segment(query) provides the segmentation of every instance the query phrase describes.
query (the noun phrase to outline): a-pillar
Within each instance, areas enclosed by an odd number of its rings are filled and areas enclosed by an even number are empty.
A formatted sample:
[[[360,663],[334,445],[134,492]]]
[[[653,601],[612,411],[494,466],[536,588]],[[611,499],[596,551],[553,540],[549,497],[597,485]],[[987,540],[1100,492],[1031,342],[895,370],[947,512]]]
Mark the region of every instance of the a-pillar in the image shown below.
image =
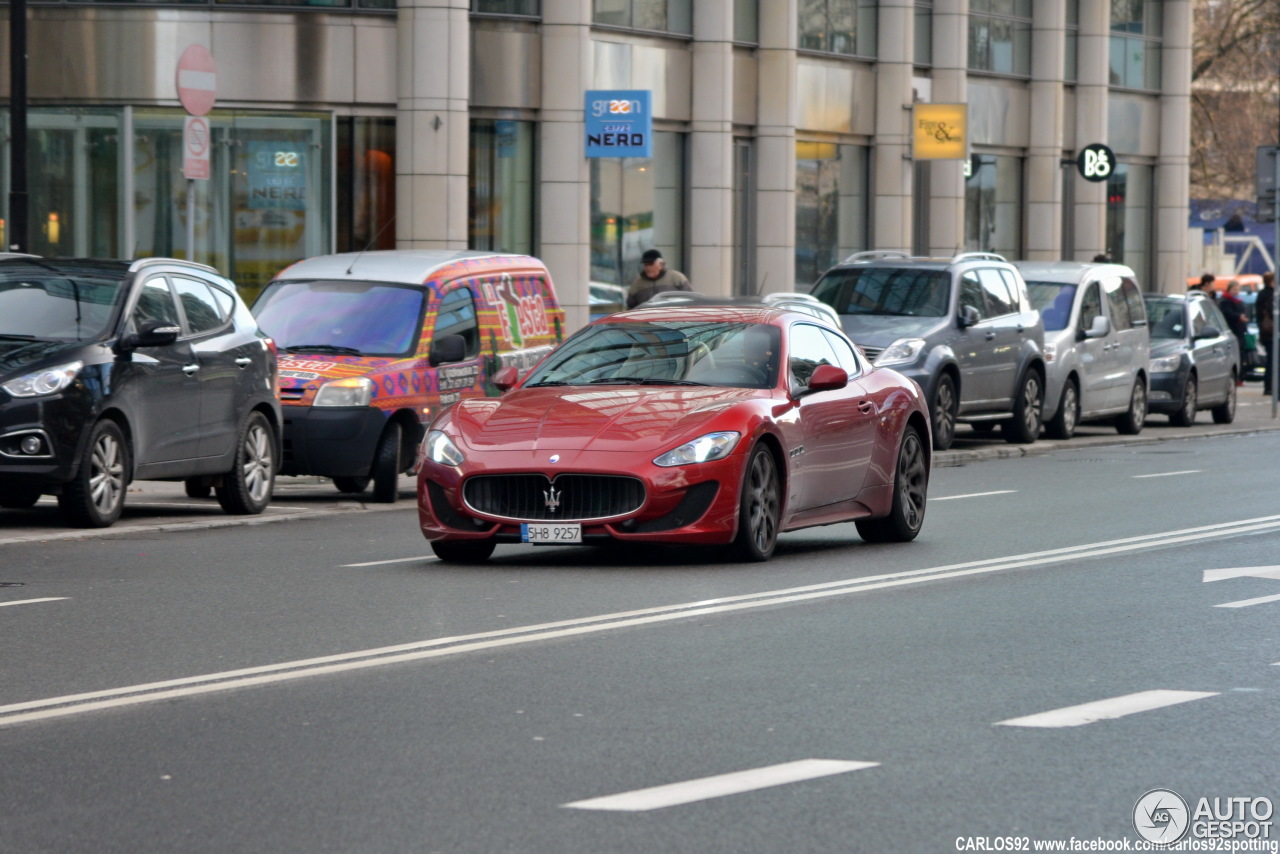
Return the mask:
[[[1062,210],[1064,123],[1065,0],[1041,0],[1036,5],[1036,14],[1033,20],[1029,144],[1027,163],[1027,188],[1025,257],[1031,260],[1058,260],[1062,258]]]
[[[690,257],[685,271],[696,291],[725,296],[733,293],[733,143],[733,0],[699,0],[694,6],[693,29],[693,84],[690,186]]]
[[[882,0],[879,11],[875,130],[872,150],[874,182],[872,229],[869,249],[911,251],[913,177],[911,123],[913,94],[915,0]]]
[[[558,297],[566,314],[567,333],[573,331],[589,322],[590,238],[590,171],[585,155],[584,93],[591,88],[591,0],[556,0],[542,5],[542,76],[539,148],[540,179],[539,251],[556,284]]]
[[[1189,185],[1193,3],[1189,0],[1167,0],[1163,5],[1160,138],[1155,174],[1156,197],[1155,250],[1156,281],[1147,284],[1150,291],[1179,293],[1186,291],[1186,278],[1193,273],[1188,267],[1189,239],[1189,208],[1186,189]]]
[[[1110,65],[1110,3],[1080,3],[1077,57],[1078,78],[1076,89],[1076,127],[1073,157],[1090,144],[1108,142],[1108,81]],[[1088,261],[1098,254],[1112,251],[1106,244],[1106,218],[1107,182],[1086,181],[1074,170],[1069,173],[1074,187],[1072,214],[1074,218],[1074,235],[1073,260]]]
[[[397,246],[404,248],[466,248],[468,240],[468,212],[467,208],[470,76],[470,25],[468,0],[400,0],[397,12],[396,219]]]
[[[756,182],[756,281],[749,290],[756,293],[789,291],[795,288],[796,170],[796,126],[798,119],[796,44],[798,36],[798,0],[777,0],[759,4],[758,95],[756,139],[757,159]]]
[[[937,0],[934,6],[933,33],[934,69],[932,91],[932,103],[967,104],[968,0]],[[930,163],[931,194],[928,219],[930,254],[950,256],[963,249],[965,241],[965,184],[963,160],[935,160]]]

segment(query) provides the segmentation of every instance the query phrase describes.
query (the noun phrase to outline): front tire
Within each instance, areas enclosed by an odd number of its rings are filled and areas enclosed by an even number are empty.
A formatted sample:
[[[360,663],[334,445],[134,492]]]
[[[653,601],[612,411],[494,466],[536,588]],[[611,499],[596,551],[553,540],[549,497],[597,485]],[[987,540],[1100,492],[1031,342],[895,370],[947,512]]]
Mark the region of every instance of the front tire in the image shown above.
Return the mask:
[[[1068,379],[1064,386],[1056,415],[1046,425],[1046,434],[1051,438],[1064,440],[1072,438],[1079,421],[1079,396],[1074,378]]]
[[[222,485],[215,488],[216,498],[225,512],[235,515],[256,515],[264,511],[272,497],[276,469],[274,433],[266,417],[260,411],[252,411],[241,428],[232,469],[222,477]]]
[[[75,527],[103,528],[112,526],[120,517],[124,504],[129,470],[127,445],[120,427],[113,421],[105,419],[94,425],[74,479],[63,486],[63,490],[58,499],[59,507]]]
[[[958,402],[954,380],[946,373],[939,377],[933,396],[931,411],[933,434],[933,446],[935,450],[944,451],[950,448],[955,438]]]
[[[1117,418],[1115,424],[1117,430],[1120,434],[1133,435],[1140,433],[1144,425],[1148,408],[1147,399],[1147,391],[1145,383],[1141,378],[1135,380],[1132,391],[1129,410]]]
[[[745,472],[741,489],[737,535],[734,541],[734,549],[739,559],[750,562],[767,561],[773,553],[777,539],[781,505],[781,488],[776,463],[773,456],[765,446],[757,445],[751,453]]]
[[[1041,375],[1035,370],[1028,370],[1021,381],[1015,402],[1013,418],[1005,423],[1005,438],[1008,443],[1025,444],[1034,443],[1039,437],[1043,404],[1043,385]]]
[[[398,481],[401,467],[400,462],[401,428],[398,423],[389,422],[384,430],[377,446],[371,471],[373,486],[373,501],[377,503],[395,503],[398,499]]]
[[[453,563],[476,564],[485,562],[492,554],[496,546],[495,540],[491,539],[481,540],[431,541],[430,545],[434,553],[440,560]]]
[[[916,538],[923,524],[927,500],[928,468],[924,444],[915,428],[909,426],[904,433],[895,469],[892,506],[889,515],[882,518],[856,520],[855,524],[860,536],[867,542],[908,542]]]
[[[1229,424],[1234,421],[1237,405],[1237,380],[1234,370],[1230,377],[1227,400],[1211,410],[1214,422],[1220,424]]]
[[[1198,386],[1196,374],[1189,374],[1183,390],[1182,400],[1178,411],[1170,414],[1169,419],[1172,425],[1182,427],[1191,427],[1196,419],[1198,404]]]

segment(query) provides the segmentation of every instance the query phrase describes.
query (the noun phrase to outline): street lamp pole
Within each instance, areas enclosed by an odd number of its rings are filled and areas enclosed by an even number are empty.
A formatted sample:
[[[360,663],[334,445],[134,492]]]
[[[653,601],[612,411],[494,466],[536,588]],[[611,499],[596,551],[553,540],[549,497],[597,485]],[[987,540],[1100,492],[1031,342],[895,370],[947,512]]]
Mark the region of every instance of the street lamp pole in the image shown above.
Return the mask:
[[[10,0],[10,174],[8,250],[26,252],[28,247],[27,121],[27,0]]]

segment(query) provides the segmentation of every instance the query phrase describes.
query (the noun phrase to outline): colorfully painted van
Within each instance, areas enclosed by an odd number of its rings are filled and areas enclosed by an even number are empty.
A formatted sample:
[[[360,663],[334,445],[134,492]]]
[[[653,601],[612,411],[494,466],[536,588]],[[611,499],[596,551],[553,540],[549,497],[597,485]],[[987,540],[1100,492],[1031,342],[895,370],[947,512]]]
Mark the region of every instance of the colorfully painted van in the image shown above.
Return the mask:
[[[539,362],[562,339],[564,320],[549,273],[541,260],[528,256],[452,250],[389,250],[313,257],[287,267],[269,283],[252,307],[259,324],[276,341],[280,351],[279,380],[284,422],[282,474],[329,476],[341,492],[362,493],[372,480],[374,501],[395,502],[399,474],[412,472],[426,424],[443,408],[465,397],[498,394],[490,379],[501,367],[514,366],[522,372]]]

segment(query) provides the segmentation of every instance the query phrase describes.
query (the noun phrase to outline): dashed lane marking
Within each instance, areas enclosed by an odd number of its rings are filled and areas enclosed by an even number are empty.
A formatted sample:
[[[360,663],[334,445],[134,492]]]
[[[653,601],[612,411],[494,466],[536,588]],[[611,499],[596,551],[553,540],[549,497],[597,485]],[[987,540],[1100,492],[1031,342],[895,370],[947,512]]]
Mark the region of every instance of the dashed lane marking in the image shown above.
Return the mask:
[[[1022,727],[1050,728],[1071,727],[1094,723],[1103,720],[1118,719],[1129,715],[1210,697],[1217,696],[1219,692],[1202,692],[1171,690],[1151,690],[1092,702],[998,722],[996,725]]]

